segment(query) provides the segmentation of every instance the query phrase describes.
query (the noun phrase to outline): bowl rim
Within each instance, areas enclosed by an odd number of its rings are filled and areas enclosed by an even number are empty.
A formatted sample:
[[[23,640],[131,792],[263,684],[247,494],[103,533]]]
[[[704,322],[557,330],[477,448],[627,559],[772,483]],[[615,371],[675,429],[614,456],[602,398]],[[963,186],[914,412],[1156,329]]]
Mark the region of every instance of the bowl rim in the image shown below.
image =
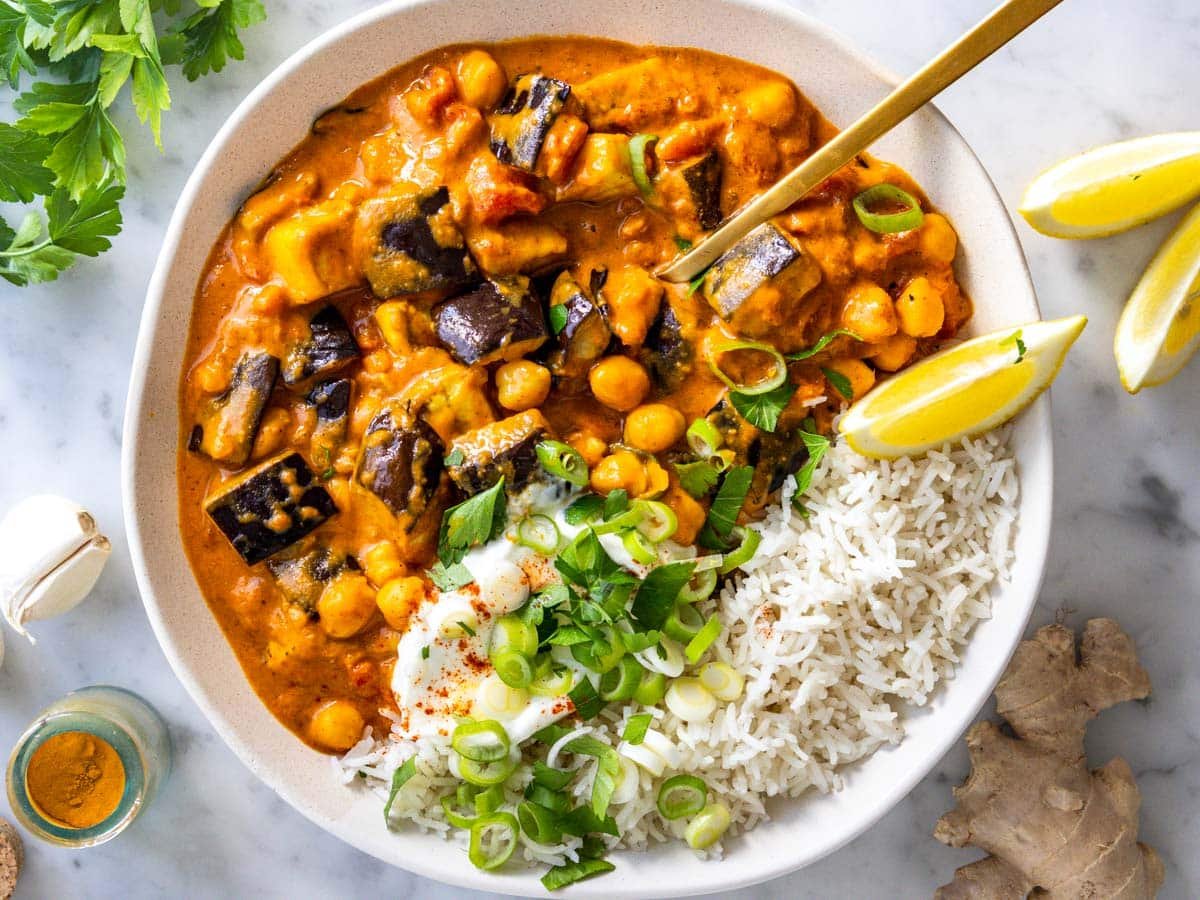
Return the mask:
[[[122,438],[121,488],[130,555],[139,592],[155,637],[175,674],[219,736],[249,770],[310,821],[359,850],[411,872],[445,884],[479,890],[504,891],[515,889],[548,896],[534,879],[529,885],[468,868],[436,869],[413,853],[401,864],[357,840],[354,831],[310,808],[305,799],[251,762],[256,752],[208,693],[176,642],[155,597],[139,514],[138,480],[140,455],[134,451],[146,417],[155,415],[146,391],[157,321],[188,220],[203,182],[233,136],[255,109],[314,55],[398,13],[423,7],[443,6],[454,0],[389,0],[357,14],[299,47],[278,65],[244,97],[215,134],[189,176],[172,213],[148,287],[132,361]],[[695,895],[737,889],[797,871],[836,851],[867,831],[904,799],[956,743],[988,699],[1025,631],[1043,584],[1050,540],[1054,481],[1050,396],[1047,390],[1023,414],[1033,432],[1045,483],[1038,486],[1044,497],[1037,521],[1020,520],[1021,529],[1031,528],[1036,536],[1021,564],[1035,575],[1010,647],[987,666],[987,677],[978,680],[977,695],[968,704],[958,699],[954,716],[942,710],[944,730],[920,764],[905,771],[881,800],[840,835],[800,862],[781,857],[768,867],[721,865],[722,877],[699,889],[654,885],[654,896]],[[826,41],[882,83],[895,87],[901,79],[860,50],[837,30],[812,15],[776,0],[718,0],[722,5],[778,16]],[[971,145],[934,103],[926,108],[958,142],[978,171],[1002,215],[1037,317],[1041,312],[1028,264],[1014,224],[1001,195]],[[574,897],[647,896],[637,886],[603,880],[572,885]]]

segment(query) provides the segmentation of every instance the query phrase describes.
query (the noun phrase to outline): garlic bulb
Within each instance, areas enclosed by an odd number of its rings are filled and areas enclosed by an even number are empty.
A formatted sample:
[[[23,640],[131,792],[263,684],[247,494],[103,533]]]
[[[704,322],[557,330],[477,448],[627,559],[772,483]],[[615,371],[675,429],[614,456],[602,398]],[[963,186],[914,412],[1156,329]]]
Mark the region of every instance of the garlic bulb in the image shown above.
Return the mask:
[[[17,632],[32,640],[24,626],[26,622],[47,619],[70,611],[86,597],[98,579],[111,551],[109,539],[99,533],[94,517],[76,503],[54,495],[37,495],[26,499],[11,508],[0,522],[0,613]]]

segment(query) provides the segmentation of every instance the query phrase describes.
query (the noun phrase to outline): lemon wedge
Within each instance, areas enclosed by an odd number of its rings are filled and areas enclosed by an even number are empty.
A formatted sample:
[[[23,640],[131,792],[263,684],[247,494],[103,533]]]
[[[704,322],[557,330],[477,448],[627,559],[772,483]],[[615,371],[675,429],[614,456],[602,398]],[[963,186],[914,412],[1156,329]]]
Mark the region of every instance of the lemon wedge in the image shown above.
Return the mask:
[[[1200,207],[1196,207],[1180,224],[1149,265],[1128,301],[1117,326],[1114,349],[1121,381],[1127,392],[1137,393],[1141,388],[1165,383],[1180,371],[1200,345]]]
[[[1033,228],[1044,234],[1061,238],[1098,238],[1139,226],[1200,196],[1200,131],[1156,135],[1099,147],[1059,163],[1035,179],[1024,194],[1019,211]]]
[[[1059,371],[1066,354],[1087,323],[1085,316],[1076,316],[1045,322],[1037,322],[980,336],[930,356],[883,383],[855,403],[839,423],[839,430],[854,450],[868,457],[883,459],[918,455],[948,441],[990,430],[1013,418],[1048,387]]]

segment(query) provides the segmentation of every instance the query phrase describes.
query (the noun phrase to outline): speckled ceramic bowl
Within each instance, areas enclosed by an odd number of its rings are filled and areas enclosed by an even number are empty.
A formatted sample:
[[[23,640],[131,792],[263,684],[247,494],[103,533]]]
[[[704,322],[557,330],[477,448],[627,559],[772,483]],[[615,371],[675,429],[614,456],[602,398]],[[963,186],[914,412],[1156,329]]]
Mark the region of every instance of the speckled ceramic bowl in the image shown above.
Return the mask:
[[[385,4],[320,37],[284,63],[241,104],[203,155],[174,213],[148,293],[133,369],[124,434],[124,483],[126,518],[135,569],[151,623],[175,671],[224,739],[250,768],[294,807],[331,833],[384,861],[454,885],[521,894],[543,894],[535,871],[489,875],[471,868],[461,850],[432,836],[384,830],[377,800],[334,783],[328,760],[306,748],[273,719],[254,694],[196,587],[179,538],[174,458],[179,439],[176,398],[193,294],[210,246],[248,192],[307,131],[314,116],[384,70],[429,49],[452,42],[485,41],[538,33],[603,35],[632,42],[695,46],[750,60],[789,75],[833,122],[845,125],[885,94],[894,80],[823,26],[786,6],[752,0],[691,0],[683,16],[677,4],[651,0],[607,0],[553,4],[538,0],[426,0]],[[1052,463],[1048,400],[1042,399],[1023,414],[1014,434],[1022,481],[1014,582],[995,597],[993,618],[977,627],[957,677],[942,688],[927,708],[906,715],[908,738],[851,769],[843,792],[777,804],[771,821],[729,844],[725,861],[704,864],[679,844],[617,856],[620,875],[582,883],[569,889],[574,897],[673,896],[723,891],[799,869],[842,845],[876,822],[924,776],[965,729],[989,694],[1023,631],[1041,581],[1050,526]],[[987,331],[1040,317],[1025,262],[1006,210],[983,168],[954,128],[934,109],[926,109],[882,140],[876,152],[906,167],[949,215],[962,237],[960,277],[976,303],[975,330]]]

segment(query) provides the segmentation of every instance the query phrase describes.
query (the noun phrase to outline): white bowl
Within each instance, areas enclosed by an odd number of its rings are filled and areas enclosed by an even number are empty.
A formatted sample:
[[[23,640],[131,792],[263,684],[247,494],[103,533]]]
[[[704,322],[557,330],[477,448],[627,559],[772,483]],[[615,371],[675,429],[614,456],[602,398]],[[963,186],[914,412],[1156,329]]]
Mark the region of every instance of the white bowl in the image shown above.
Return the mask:
[[[243,198],[287,151],[305,136],[314,116],[388,68],[439,45],[543,33],[599,35],[639,43],[695,46],[753,61],[790,76],[832,121],[845,126],[887,92],[895,80],[822,25],[791,8],[752,0],[691,0],[684,15],[679,4],[628,0],[552,4],[539,0],[426,0],[385,4],[326,34],[288,59],[238,107],[204,154],[176,207],[148,293],[136,350],[125,424],[123,472],[126,520],[135,570],[151,623],[175,671],[217,730],[248,767],[309,819],[363,851],[418,874],[468,888],[542,895],[536,871],[490,875],[473,869],[460,849],[433,836],[385,830],[377,799],[334,783],[329,760],[304,747],[274,719],[253,693],[196,586],[179,538],[174,459],[180,439],[176,399],[194,291],[210,247]],[[1042,399],[1022,415],[1013,435],[1022,483],[1013,581],[994,597],[994,618],[977,626],[956,677],[941,688],[927,708],[906,714],[907,738],[849,770],[844,791],[778,803],[773,820],[731,842],[724,862],[702,862],[678,843],[616,857],[620,874],[581,883],[568,891],[574,897],[661,897],[722,891],[774,877],[807,865],[851,840],[884,815],[926,774],[970,723],[996,682],[1028,619],[1042,578],[1051,516],[1052,458],[1048,399]],[[930,107],[897,129],[876,146],[876,153],[907,168],[955,223],[961,237],[960,278],[977,305],[973,329],[987,331],[1040,318],[1022,252],[1001,199],[969,147],[940,113]]]

